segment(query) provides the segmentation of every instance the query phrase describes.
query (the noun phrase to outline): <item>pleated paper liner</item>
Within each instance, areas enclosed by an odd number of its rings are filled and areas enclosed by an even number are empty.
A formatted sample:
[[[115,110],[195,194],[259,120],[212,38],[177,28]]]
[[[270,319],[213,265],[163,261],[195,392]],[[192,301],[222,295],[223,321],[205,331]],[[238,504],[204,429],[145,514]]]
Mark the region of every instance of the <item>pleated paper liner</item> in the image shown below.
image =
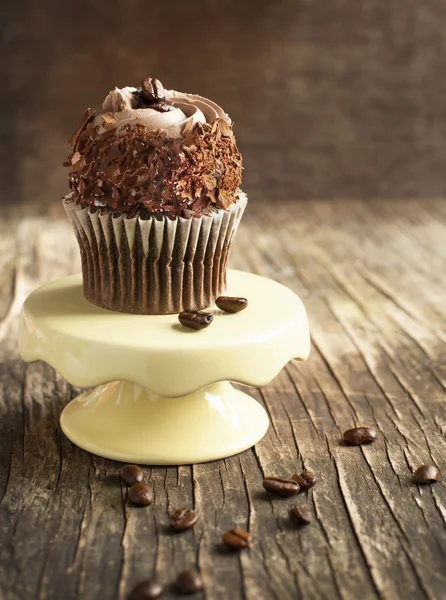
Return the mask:
[[[146,219],[95,213],[66,198],[63,203],[74,229],[80,247],[83,278],[84,294],[87,300],[98,306],[120,312],[144,314],[162,314],[177,313],[187,309],[198,310],[213,305],[217,297],[225,293],[227,263],[232,242],[247,203],[246,195],[240,192],[240,199],[226,210],[219,209],[208,216],[193,217],[189,219],[180,217],[152,216]]]

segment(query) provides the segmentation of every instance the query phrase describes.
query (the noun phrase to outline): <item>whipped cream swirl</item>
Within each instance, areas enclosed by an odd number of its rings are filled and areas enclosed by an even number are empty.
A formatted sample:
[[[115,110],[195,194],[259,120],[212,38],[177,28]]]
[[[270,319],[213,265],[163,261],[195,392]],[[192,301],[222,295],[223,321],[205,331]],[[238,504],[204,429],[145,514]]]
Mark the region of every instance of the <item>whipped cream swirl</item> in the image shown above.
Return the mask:
[[[221,107],[210,100],[197,95],[181,93],[173,90],[165,90],[165,100],[172,104],[174,108],[166,112],[161,112],[151,107],[138,108],[137,88],[131,87],[116,88],[107,95],[102,106],[104,112],[94,118],[93,124],[98,127],[99,134],[105,129],[104,124],[112,119],[117,131],[139,124],[143,125],[149,130],[161,130],[170,138],[179,138],[186,132],[190,131],[196,123],[211,123],[217,119],[222,119],[231,125],[231,120]]]

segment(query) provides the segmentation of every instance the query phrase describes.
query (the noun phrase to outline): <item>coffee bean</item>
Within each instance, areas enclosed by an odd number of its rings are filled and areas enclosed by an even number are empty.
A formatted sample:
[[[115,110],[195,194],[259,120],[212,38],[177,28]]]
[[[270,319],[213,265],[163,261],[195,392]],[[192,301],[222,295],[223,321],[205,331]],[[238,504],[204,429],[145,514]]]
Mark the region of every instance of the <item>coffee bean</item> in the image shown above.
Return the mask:
[[[240,550],[249,547],[250,543],[250,538],[249,533],[245,531],[238,528],[235,528],[225,532],[222,536],[222,540],[226,547],[232,550]]]
[[[119,475],[121,480],[124,484],[131,487],[134,483],[141,482],[143,478],[143,471],[138,466],[134,465],[126,465],[120,470]]]
[[[414,482],[418,484],[424,484],[433,483],[441,480],[441,476],[440,472],[436,466],[432,465],[421,465],[415,472],[413,476]]]
[[[198,517],[196,513],[192,509],[186,508],[180,508],[172,513],[170,520],[171,527],[176,531],[180,532],[189,529],[193,527],[196,522]]]
[[[304,478],[300,475],[299,474],[295,474],[290,478],[294,481],[299,485],[300,491],[301,492],[305,490],[306,488],[306,482]]]
[[[226,312],[231,313],[236,313],[241,311],[245,309],[248,305],[248,300],[245,298],[239,297],[219,296],[215,302],[218,308]]]
[[[367,427],[356,427],[348,430],[344,432],[343,437],[345,443],[349,445],[353,445],[357,446],[365,444],[369,444],[375,442],[377,437],[377,433],[375,429]]]
[[[263,480],[263,487],[269,492],[276,495],[284,497],[288,497],[299,493],[300,489],[298,483],[292,479],[281,478],[275,477],[269,477]]]
[[[311,488],[315,485],[316,481],[316,477],[315,477],[313,472],[309,471],[305,471],[300,474],[296,474],[291,477],[299,486],[301,492],[307,490]]]
[[[301,477],[305,480],[306,484],[306,489],[309,489],[313,487],[316,483],[316,478],[313,472],[308,470],[309,471],[304,471],[301,473]]]
[[[128,490],[128,500],[133,504],[137,506],[147,506],[152,504],[154,499],[152,490],[145,482],[139,482],[132,485]]]
[[[143,98],[147,103],[151,103],[159,101],[165,100],[165,92],[164,88],[162,84],[158,79],[148,77],[141,81],[141,93]]]
[[[185,570],[179,574],[176,580],[176,585],[180,592],[184,594],[193,594],[202,590],[203,586],[201,578],[198,572],[194,570]]]
[[[178,319],[183,326],[196,330],[200,330],[205,328],[209,326],[212,322],[214,318],[212,314],[196,311],[191,311],[187,310],[182,312],[178,315]]]
[[[290,515],[298,524],[303,525],[307,525],[311,522],[310,521],[306,514],[304,510],[298,506],[293,506],[290,510]]]
[[[143,581],[135,586],[129,595],[128,600],[153,600],[159,598],[163,593],[163,587],[155,580],[152,579]]]

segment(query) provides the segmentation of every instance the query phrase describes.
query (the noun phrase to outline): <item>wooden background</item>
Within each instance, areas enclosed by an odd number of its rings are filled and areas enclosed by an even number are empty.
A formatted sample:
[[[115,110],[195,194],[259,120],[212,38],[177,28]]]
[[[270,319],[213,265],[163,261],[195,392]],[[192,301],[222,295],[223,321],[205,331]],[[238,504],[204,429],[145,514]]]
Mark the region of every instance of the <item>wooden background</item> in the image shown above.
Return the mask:
[[[445,119],[445,4],[441,0],[378,2],[359,0],[256,2],[104,2],[81,0],[74,4],[25,0],[2,6],[1,188],[0,250],[0,600],[124,600],[131,586],[154,573],[167,586],[182,568],[197,566],[202,572],[207,600],[443,599],[446,582],[446,494],[444,484],[419,488],[411,483],[411,471],[423,462],[434,462],[446,474],[446,294]],[[62,408],[77,392],[44,363],[23,364],[17,350],[18,315],[25,296],[42,283],[79,269],[78,249],[58,200],[66,191],[66,172],[60,165],[67,154],[66,140],[84,107],[99,102],[111,86],[137,82],[144,75],[158,75],[169,87],[205,94],[220,102],[236,121],[236,134],[245,158],[245,188],[251,200],[232,255],[232,266],[275,278],[299,293],[308,309],[313,345],[309,362],[289,364],[272,384],[253,393],[269,412],[272,427],[256,448],[226,460],[192,467],[144,469],[157,494],[154,506],[140,511],[127,506],[115,476],[120,464],[91,456],[67,442],[57,423]],[[289,500],[271,500],[261,488],[263,475],[288,475],[304,467],[315,471],[319,480],[313,491],[296,499],[309,513],[312,524],[299,532],[287,522]],[[250,528],[254,547],[240,555],[227,555],[219,545],[220,532],[234,525]],[[194,531],[173,537],[166,527],[169,512],[180,505],[194,505],[200,516]],[[346,448],[340,442],[341,432],[357,423],[378,427],[380,440],[368,448]],[[169,586],[165,598],[176,597]]]
[[[219,0],[148,2],[141,0],[78,0],[74,2],[20,0],[2,4],[3,52],[1,62],[1,144],[4,155],[0,165],[2,201],[32,198],[39,202],[54,202],[66,189],[66,172],[59,166],[67,152],[66,140],[87,106],[98,105],[113,85],[137,84],[145,75],[158,76],[167,87],[206,95],[220,103],[234,119],[237,138],[245,159],[245,187],[253,201],[264,199],[435,197],[445,193],[444,160],[446,153],[446,32],[446,5],[443,0],[398,0],[378,2],[367,0]]]

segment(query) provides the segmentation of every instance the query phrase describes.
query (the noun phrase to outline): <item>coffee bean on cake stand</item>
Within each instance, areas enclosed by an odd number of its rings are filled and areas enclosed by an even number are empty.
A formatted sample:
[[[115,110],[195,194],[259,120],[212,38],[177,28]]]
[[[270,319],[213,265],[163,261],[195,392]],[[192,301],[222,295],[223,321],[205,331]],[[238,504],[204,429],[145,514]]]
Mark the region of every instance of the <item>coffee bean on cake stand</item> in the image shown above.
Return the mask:
[[[248,301],[246,298],[238,297],[221,296],[216,299],[215,303],[219,309],[225,312],[232,313],[236,313],[241,311],[245,309],[248,305]]]
[[[198,311],[193,311],[188,310],[181,312],[178,316],[179,322],[184,326],[191,329],[197,330],[201,330],[209,326],[212,322],[214,318],[212,314],[202,312]]]

